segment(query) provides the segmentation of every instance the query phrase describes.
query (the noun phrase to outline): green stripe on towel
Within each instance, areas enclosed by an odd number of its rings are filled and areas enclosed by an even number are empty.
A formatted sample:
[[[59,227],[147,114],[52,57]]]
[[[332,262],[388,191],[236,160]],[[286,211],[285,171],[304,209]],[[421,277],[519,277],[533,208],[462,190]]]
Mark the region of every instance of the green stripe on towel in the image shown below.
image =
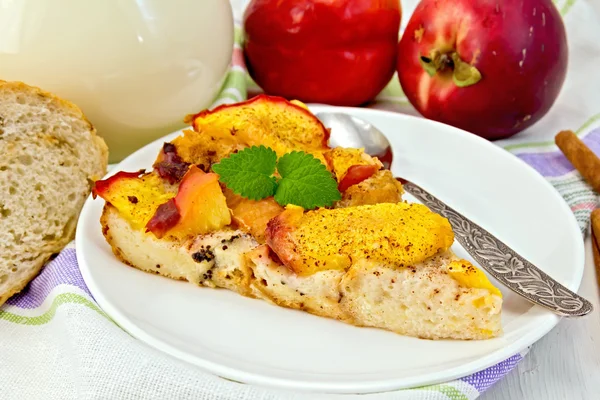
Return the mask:
[[[438,384],[434,385],[416,388],[414,390],[434,391],[441,393],[447,397],[451,400],[469,400],[469,397],[454,387],[446,384]]]
[[[59,306],[63,304],[78,304],[83,305],[97,312],[101,315],[109,319],[110,319],[99,307],[82,295],[71,293],[62,293],[55,297],[50,308],[44,313],[38,316],[24,316],[5,311],[0,309],[0,320],[5,320],[14,323],[25,325],[44,325],[52,320]]]

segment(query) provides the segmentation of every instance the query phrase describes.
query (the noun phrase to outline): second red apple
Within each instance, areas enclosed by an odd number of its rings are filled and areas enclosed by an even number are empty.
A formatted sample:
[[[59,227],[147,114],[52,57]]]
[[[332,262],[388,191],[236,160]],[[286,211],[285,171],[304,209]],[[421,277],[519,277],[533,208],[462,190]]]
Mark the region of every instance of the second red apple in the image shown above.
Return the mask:
[[[565,79],[568,57],[566,34],[561,16],[551,0],[503,0],[489,1],[459,0],[451,1],[421,0],[411,17],[399,45],[398,72],[401,85],[408,99],[423,116],[458,127],[489,139],[497,139],[509,137],[532,125],[546,114],[556,100]]]

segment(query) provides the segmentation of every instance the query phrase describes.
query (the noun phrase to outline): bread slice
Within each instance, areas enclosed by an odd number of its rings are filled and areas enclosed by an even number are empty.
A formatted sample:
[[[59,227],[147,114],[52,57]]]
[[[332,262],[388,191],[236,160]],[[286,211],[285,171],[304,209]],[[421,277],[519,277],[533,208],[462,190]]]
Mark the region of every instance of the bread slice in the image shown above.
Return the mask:
[[[104,236],[118,258],[126,264],[144,271],[175,279],[186,280],[196,285],[231,290],[245,296],[264,300],[279,306],[301,310],[320,316],[339,320],[352,325],[379,328],[406,335],[429,339],[485,339],[498,336],[501,332],[501,313],[502,299],[499,291],[471,284],[451,276],[448,269],[464,267],[464,260],[460,260],[448,249],[417,263],[404,267],[366,260],[357,260],[347,269],[330,269],[302,275],[281,264],[268,245],[261,245],[250,235],[238,230],[224,230],[182,241],[168,241],[132,227],[111,204],[105,204],[101,220]]]
[[[52,94],[20,82],[0,81],[0,182],[0,294],[0,305],[14,294],[22,290],[30,280],[36,276],[47,260],[73,239],[77,220],[84,202],[90,192],[93,181],[105,175],[108,159],[108,149],[103,139],[96,135],[96,130],[77,106]]]

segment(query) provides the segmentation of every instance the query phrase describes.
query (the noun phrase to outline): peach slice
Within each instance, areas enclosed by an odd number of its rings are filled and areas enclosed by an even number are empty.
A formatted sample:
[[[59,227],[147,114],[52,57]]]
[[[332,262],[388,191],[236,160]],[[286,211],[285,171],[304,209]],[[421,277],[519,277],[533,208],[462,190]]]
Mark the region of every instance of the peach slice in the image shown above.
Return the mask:
[[[244,149],[247,146],[239,141],[237,137],[224,137],[214,136],[207,131],[199,132],[189,129],[185,129],[183,134],[173,140],[170,144],[174,147],[174,151],[184,163],[197,165],[202,171],[209,172],[212,164],[217,163],[223,158],[228,156],[233,152]],[[160,154],[156,161],[155,165],[159,165],[162,161]]]
[[[501,297],[502,295],[499,289],[492,284],[484,272],[466,260],[453,260],[447,267],[447,273],[462,286],[473,288],[479,288],[488,289],[491,293]]]
[[[230,105],[224,105],[211,110],[206,110],[186,118],[186,122],[192,123],[195,131],[207,136],[221,141],[238,143],[248,147],[256,145],[263,145],[271,148],[280,156],[292,150],[300,150],[316,155],[322,160],[322,152],[328,149],[329,132],[319,120],[304,105],[275,96],[259,95],[250,100]],[[184,151],[180,151],[183,157]]]
[[[324,157],[330,170],[333,172],[338,182],[341,182],[344,176],[350,167],[356,165],[369,165],[378,167],[374,171],[379,170],[382,166],[378,159],[371,156],[365,153],[363,148],[350,148],[336,147],[324,153]]]
[[[156,211],[159,206],[175,196],[175,190],[166,185],[158,175],[151,173],[146,173],[142,170],[138,172],[127,172],[121,171],[110,177],[104,180],[99,180],[95,182],[92,192],[93,198],[99,196],[116,208],[120,215],[127,219],[135,229],[140,229],[144,227]]]
[[[166,234],[178,238],[209,233],[223,228],[231,223],[231,215],[226,203],[226,199],[218,182],[218,175],[213,173],[205,173],[196,166],[191,166],[181,181],[177,194],[173,200],[173,204],[165,203],[157,212],[147,226],[148,230],[153,232],[158,238]],[[179,213],[177,217],[175,210]]]
[[[340,192],[343,192],[351,186],[358,184],[369,178],[384,166],[377,157],[372,157],[364,152],[363,148],[347,148],[337,147],[324,153],[324,156],[330,169],[334,174],[339,184],[338,188]]]
[[[226,188],[224,192],[229,208],[231,209],[233,222],[241,229],[249,233],[261,244],[265,243],[265,230],[269,221],[284,211],[284,208],[275,201],[273,197],[270,197],[256,201],[247,199]]]
[[[268,222],[266,232],[266,243],[273,251],[285,266],[300,276],[307,276],[322,270],[344,270],[351,266],[351,260],[350,256],[341,251],[341,245],[331,251],[321,251],[313,249],[308,249],[302,246],[297,233],[306,223],[306,215],[301,207],[290,205],[282,213]],[[321,230],[321,237],[312,237],[315,246],[326,245],[332,241],[330,237],[323,235]],[[322,224],[321,220],[316,224]]]
[[[323,208],[305,212],[302,208],[295,206],[287,206],[284,212],[269,221],[266,231],[266,242],[289,269],[300,275],[309,275],[318,271],[334,269],[345,269],[353,262],[364,259],[383,264],[408,268],[451,247],[454,240],[454,235],[449,221],[419,203],[382,203],[345,208],[327,209]]]
[[[351,165],[348,169],[342,179],[338,185],[338,190],[342,192],[346,191],[349,187],[360,183],[374,175],[378,171],[379,167],[376,165]]]

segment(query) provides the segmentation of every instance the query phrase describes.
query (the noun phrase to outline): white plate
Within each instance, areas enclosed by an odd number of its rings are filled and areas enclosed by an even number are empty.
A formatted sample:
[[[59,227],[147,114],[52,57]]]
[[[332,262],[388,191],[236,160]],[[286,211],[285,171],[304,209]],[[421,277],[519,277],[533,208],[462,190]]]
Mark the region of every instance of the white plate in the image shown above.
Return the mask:
[[[550,312],[528,303],[507,290],[502,290],[505,297],[502,320],[505,333],[501,337],[483,341],[432,341],[406,337],[376,329],[360,328],[302,312],[278,307],[224,290],[204,288],[142,272],[124,265],[116,259],[102,236],[99,222],[103,201],[89,198],[79,220],[76,241],[79,265],[86,283],[100,306],[122,327],[136,337],[154,347],[220,376],[240,382],[292,389],[341,393],[368,393],[438,383],[471,374],[506,359],[535,342],[557,324],[559,318]],[[487,229],[570,289],[576,291],[580,283],[584,266],[584,248],[579,228],[570,209],[550,184],[522,161],[485,140],[451,127],[420,118],[370,109],[334,108],[366,119],[382,130],[392,142],[394,155],[393,172],[417,183]],[[178,136],[177,132],[138,150],[114,169],[135,171],[141,168],[150,168],[163,142]],[[453,251],[470,259],[465,251],[456,243]],[[312,106],[314,113],[333,108],[325,106]]]

